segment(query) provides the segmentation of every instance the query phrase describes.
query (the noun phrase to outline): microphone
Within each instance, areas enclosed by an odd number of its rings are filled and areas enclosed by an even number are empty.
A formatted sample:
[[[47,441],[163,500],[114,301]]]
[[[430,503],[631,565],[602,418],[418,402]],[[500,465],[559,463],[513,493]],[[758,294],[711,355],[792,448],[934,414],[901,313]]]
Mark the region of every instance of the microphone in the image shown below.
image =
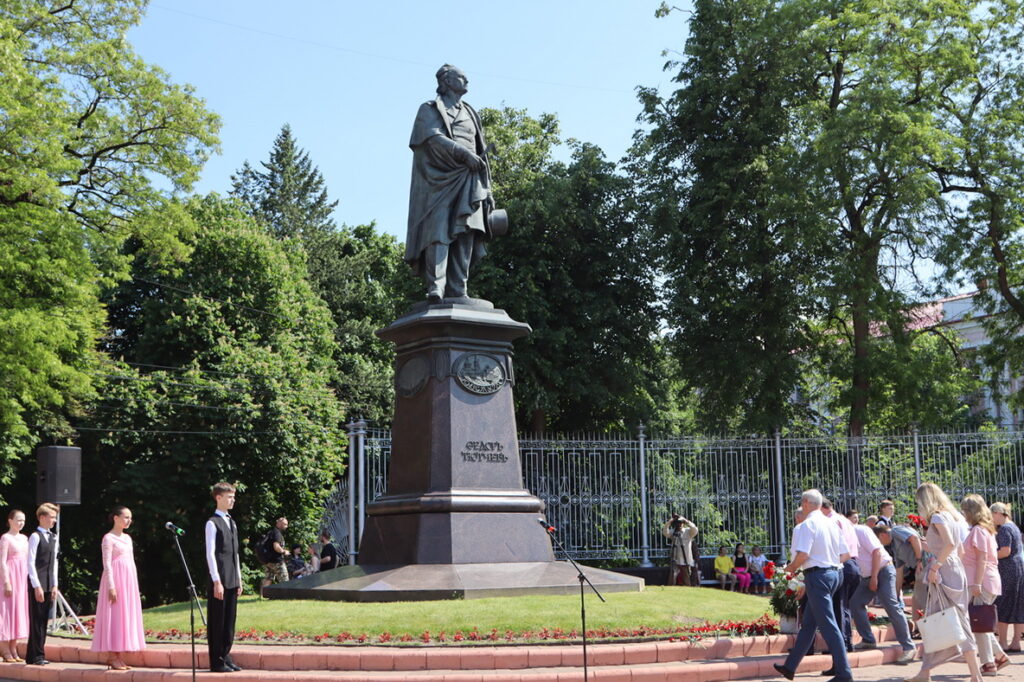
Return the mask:
[[[544,528],[546,532],[551,533],[555,532],[557,529],[552,525],[548,524],[546,520],[542,518],[538,518],[537,520],[540,525]]]
[[[185,535],[185,531],[181,528],[168,521],[165,524],[165,528],[178,535],[181,536]]]

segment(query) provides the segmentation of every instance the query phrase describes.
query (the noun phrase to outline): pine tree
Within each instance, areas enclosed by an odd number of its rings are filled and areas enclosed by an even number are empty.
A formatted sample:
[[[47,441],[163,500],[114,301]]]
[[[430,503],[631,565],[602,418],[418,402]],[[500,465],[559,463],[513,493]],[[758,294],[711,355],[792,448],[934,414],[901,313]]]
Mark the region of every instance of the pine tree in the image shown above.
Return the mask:
[[[297,237],[305,239],[335,231],[336,226],[331,215],[338,202],[329,200],[324,178],[317,167],[312,164],[308,153],[297,145],[289,125],[285,124],[274,141],[269,160],[261,163],[264,170],[256,170],[246,161],[236,175],[232,175],[232,195],[239,199],[249,207],[252,215],[262,222],[275,237],[282,239]]]

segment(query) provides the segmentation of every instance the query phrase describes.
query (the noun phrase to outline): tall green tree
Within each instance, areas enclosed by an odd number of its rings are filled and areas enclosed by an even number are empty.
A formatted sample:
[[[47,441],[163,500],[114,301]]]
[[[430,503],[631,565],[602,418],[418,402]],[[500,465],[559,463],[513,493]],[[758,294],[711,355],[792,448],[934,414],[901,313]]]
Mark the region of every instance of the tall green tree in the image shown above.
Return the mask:
[[[729,322],[742,316],[719,311],[748,308],[759,298],[758,281],[785,295],[780,301],[766,297],[771,314],[752,318],[742,334],[717,331],[729,340],[722,354],[738,353],[743,360],[731,369],[721,361],[709,398],[721,393],[717,385],[742,385],[751,370],[771,376],[779,362],[784,380],[761,385],[777,406],[796,365],[786,354],[808,352],[838,336],[846,340],[848,360],[831,364],[847,407],[849,435],[863,435],[871,416],[870,400],[887,364],[873,358],[878,343],[909,346],[913,336],[905,333],[912,304],[933,292],[926,279],[927,266],[949,228],[943,185],[935,171],[957,159],[940,101],[948,93],[950,69],[964,64],[977,37],[972,17],[982,13],[980,4],[966,3],[952,10],[943,2],[880,2],[873,0],[763,2],[759,0],[703,0],[697,3],[685,59],[668,67],[676,70],[681,89],[666,98],[644,92],[645,118],[653,130],[641,136],[641,151],[661,164],[675,164],[676,176],[661,175],[649,189],[669,199],[660,206],[662,230],[679,243],[710,241],[715,248],[669,253],[673,279],[691,277],[696,281],[677,285],[671,310],[684,312],[675,321],[686,350],[714,337],[717,325],[701,323],[704,314]],[[736,277],[705,272],[698,256],[709,252]],[[825,322],[824,337],[807,337],[807,320]],[[675,200],[682,200],[680,216],[672,215]],[[726,400],[711,405],[731,408]],[[720,235],[707,238],[720,225]]]
[[[680,88],[663,99],[654,89],[640,89],[644,121],[651,127],[637,138],[630,167],[659,240],[659,264],[665,275],[669,345],[684,379],[699,390],[697,418],[701,427],[709,431],[769,432],[800,415],[790,396],[801,375],[801,360],[792,350],[814,348],[816,331],[808,322],[824,313],[817,288],[832,247],[819,228],[799,178],[785,165],[791,108],[804,101],[814,75],[785,47],[790,24],[772,19],[779,6],[771,0],[697,2],[683,60],[670,63]]]
[[[1019,332],[1024,319],[1024,301],[1018,289],[1024,275],[1024,190],[1020,180],[1024,173],[1024,9],[1019,3],[1002,1],[984,4],[984,12],[974,3],[968,3],[954,15],[960,31],[971,39],[962,41],[962,52],[948,62],[946,70],[932,85],[937,106],[946,124],[948,157],[932,165],[946,197],[945,216],[951,227],[937,256],[947,280],[964,286],[974,284],[981,288],[974,300],[984,315],[979,315],[992,343],[980,349],[998,393],[1007,393],[1013,406],[1024,407],[1024,395],[1003,383],[1004,378],[1024,375],[1024,343]]]
[[[498,148],[492,166],[497,204],[507,208],[513,224],[509,234],[488,244],[489,253],[471,277],[471,295],[484,297],[534,328],[530,336],[516,344],[516,399],[520,425],[534,431],[624,428],[654,415],[658,402],[653,392],[660,366],[656,345],[660,318],[646,224],[637,219],[629,180],[595,146],[572,141],[568,162],[554,161],[553,151],[560,142],[556,117],[547,115],[532,119],[522,109],[482,110],[481,115],[490,139]]]
[[[289,126],[285,125],[273,144],[268,161],[261,162],[263,171],[254,170],[247,162],[232,178],[232,194],[243,202],[250,214],[263,224],[275,238],[292,241],[291,248],[302,250],[307,258],[309,277],[314,289],[329,306],[335,325],[337,370],[335,388],[347,404],[350,416],[366,418],[377,423],[389,422],[393,410],[392,367],[393,347],[377,338],[374,332],[390,323],[414,298],[415,284],[403,264],[401,247],[393,237],[379,232],[375,225],[336,227],[331,214],[338,202],[329,200],[325,181],[306,150],[299,147]]]
[[[343,405],[331,385],[336,372],[333,326],[328,309],[308,284],[303,254],[284,247],[233,203],[213,196],[190,201],[186,208],[199,228],[191,243],[191,256],[168,268],[143,245],[133,244],[133,279],[114,288],[107,299],[113,330],[103,347],[116,360],[103,364],[103,395],[76,427],[82,433],[84,488],[90,491],[81,509],[70,515],[69,534],[83,537],[100,532],[103,508],[119,502],[136,509],[136,544],[147,565],[162,565],[169,569],[141,574],[142,589],[151,603],[182,595],[180,576],[171,569],[177,561],[159,526],[169,520],[198,534],[210,509],[209,486],[220,479],[239,483],[241,492],[234,515],[248,540],[256,539],[280,515],[290,518],[290,538],[313,541],[324,501],[341,472],[345,454]],[[92,553],[83,558],[87,568],[97,569]],[[247,552],[248,566],[257,564]]]
[[[165,73],[139,59],[126,39],[126,32],[139,21],[145,4],[142,0],[93,0],[87,3],[14,0],[0,7],[0,187],[0,326],[6,331],[0,344],[0,483],[10,483],[13,462],[40,441],[61,442],[71,435],[65,417],[94,395],[95,342],[103,327],[98,287],[124,274],[128,263],[119,246],[130,236],[150,245],[165,258],[181,255],[184,247],[178,236],[188,229],[188,219],[167,200],[176,192],[189,189],[216,141],[218,122],[189,87],[173,84]]]

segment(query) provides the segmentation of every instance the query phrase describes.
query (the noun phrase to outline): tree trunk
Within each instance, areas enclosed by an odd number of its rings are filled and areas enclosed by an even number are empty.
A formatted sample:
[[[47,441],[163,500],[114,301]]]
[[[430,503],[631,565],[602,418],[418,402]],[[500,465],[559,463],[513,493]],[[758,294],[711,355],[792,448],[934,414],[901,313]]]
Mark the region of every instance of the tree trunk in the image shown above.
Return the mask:
[[[851,253],[855,260],[854,273],[850,296],[853,333],[853,349],[849,427],[848,436],[855,438],[863,437],[868,415],[868,405],[871,382],[870,352],[872,312],[872,295],[877,285],[879,248],[878,242],[867,234],[860,215],[848,213],[851,217],[852,246]]]
[[[530,428],[531,433],[538,436],[543,435],[546,429],[546,413],[544,409],[538,408],[531,411]]]
[[[853,350],[849,430],[849,436],[858,438],[863,435],[867,418],[868,394],[870,387],[869,353],[870,333],[869,297],[865,283],[859,281],[854,284],[852,299]]]

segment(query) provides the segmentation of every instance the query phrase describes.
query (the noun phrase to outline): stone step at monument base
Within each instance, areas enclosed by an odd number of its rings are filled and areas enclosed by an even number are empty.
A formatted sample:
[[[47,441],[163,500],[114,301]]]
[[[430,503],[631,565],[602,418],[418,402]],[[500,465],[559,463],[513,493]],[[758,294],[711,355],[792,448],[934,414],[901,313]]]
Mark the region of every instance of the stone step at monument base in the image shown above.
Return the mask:
[[[373,602],[487,598],[537,594],[546,595],[575,594],[579,592],[578,571],[568,562],[512,562],[506,563],[443,564],[416,564],[401,566],[345,566],[265,588],[264,595],[272,599],[307,599],[337,601]],[[645,583],[641,578],[590,567],[583,567],[584,573],[600,592],[641,592]]]
[[[378,682],[406,680],[413,682],[498,682],[583,681],[582,648],[579,644],[441,647],[293,646],[237,644],[233,655],[244,671],[227,674],[209,673],[204,666],[197,671],[196,680],[238,682],[296,682],[308,680]],[[661,641],[618,644],[594,644],[587,647],[590,680],[630,682],[710,682],[746,679],[779,679],[771,664],[780,662],[795,637],[778,635],[714,640],[702,642]],[[134,668],[129,671],[108,671],[101,665],[104,655],[89,651],[89,640],[50,638],[47,646],[48,666],[29,666],[22,664],[0,664],[0,679],[86,682],[116,680],[139,682],[166,682],[191,679],[190,650],[187,644],[155,644],[144,652],[126,655],[126,661]],[[851,667],[860,668],[894,662],[901,652],[890,629],[875,629],[878,642],[888,642],[875,650],[850,653]],[[798,673],[822,672],[831,666],[831,656],[806,656]],[[206,664],[205,644],[197,646],[201,664]],[[893,668],[894,678],[905,668]]]

